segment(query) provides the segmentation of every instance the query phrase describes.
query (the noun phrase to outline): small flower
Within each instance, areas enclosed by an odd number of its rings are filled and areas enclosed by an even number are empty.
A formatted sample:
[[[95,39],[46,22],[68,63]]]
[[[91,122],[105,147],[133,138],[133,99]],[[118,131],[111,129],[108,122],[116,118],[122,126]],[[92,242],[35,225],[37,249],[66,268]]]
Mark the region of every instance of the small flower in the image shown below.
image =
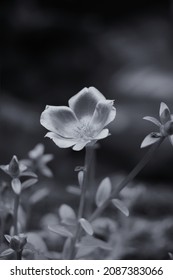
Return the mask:
[[[173,145],[173,114],[172,116],[168,107],[165,103],[161,102],[159,112],[160,120],[157,120],[156,118],[148,116],[144,117],[143,119],[147,120],[153,123],[159,128],[159,132],[152,132],[144,138],[144,139],[141,145],[141,148],[143,148],[153,144],[157,142],[162,138],[168,137],[172,145]]]
[[[55,157],[51,154],[44,154],[44,151],[45,149],[43,144],[39,143],[28,153],[29,159],[26,159],[22,160],[22,163],[27,166],[31,168],[31,169],[35,171],[39,170],[39,172],[43,175],[47,177],[52,177],[53,175],[52,171],[51,171],[47,165],[47,163],[53,159]]]
[[[113,100],[107,100],[97,89],[93,87],[83,89],[78,93],[69,99],[69,107],[65,106],[46,106],[46,108],[41,115],[40,121],[43,126],[50,131],[45,135],[53,140],[55,144],[61,148],[67,148],[73,146],[73,150],[78,151],[83,149],[87,144],[91,143],[95,143],[97,140],[105,138],[109,135],[109,131],[107,128],[103,128],[113,121],[116,115],[116,110],[113,106]]]
[[[11,183],[12,188],[15,194],[19,195],[21,192],[23,183],[21,183],[20,177],[25,176],[37,178],[37,175],[34,173],[30,171],[28,171],[27,166],[26,166],[22,163],[18,161],[18,158],[14,155],[11,160],[9,164],[5,165],[0,165],[0,169],[2,170],[12,178]]]

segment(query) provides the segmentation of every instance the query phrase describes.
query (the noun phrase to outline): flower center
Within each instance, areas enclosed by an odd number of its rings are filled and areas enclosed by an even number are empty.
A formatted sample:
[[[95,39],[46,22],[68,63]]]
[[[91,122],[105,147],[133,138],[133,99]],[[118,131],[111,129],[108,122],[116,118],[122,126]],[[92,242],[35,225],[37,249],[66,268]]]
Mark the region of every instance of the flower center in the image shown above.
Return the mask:
[[[83,120],[79,123],[81,124],[75,128],[76,139],[77,138],[84,140],[90,140],[92,139],[91,130],[89,125],[88,122],[87,122]]]

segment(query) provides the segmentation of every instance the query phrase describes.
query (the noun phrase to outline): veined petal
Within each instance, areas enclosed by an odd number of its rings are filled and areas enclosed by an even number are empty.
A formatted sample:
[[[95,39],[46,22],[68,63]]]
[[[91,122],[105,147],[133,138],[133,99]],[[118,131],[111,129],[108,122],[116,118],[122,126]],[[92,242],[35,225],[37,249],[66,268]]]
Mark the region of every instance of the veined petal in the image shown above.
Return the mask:
[[[85,140],[87,141],[82,141],[77,143],[72,149],[75,151],[79,151],[83,149],[89,142],[92,142],[89,140]]]
[[[116,115],[116,110],[113,106],[113,101],[111,100],[106,100],[104,101],[100,101],[97,105],[94,112],[93,116],[89,125],[94,137],[107,125],[112,121],[113,121]]]
[[[173,146],[173,135],[170,135],[169,138],[170,141]]]
[[[44,136],[47,137],[48,137],[53,140],[54,143],[61,148],[67,148],[72,146],[76,144],[77,140],[73,139],[69,139],[61,137],[55,133],[51,132],[49,132]]]
[[[49,130],[63,137],[69,138],[73,138],[75,135],[75,129],[79,124],[77,119],[73,111],[69,108],[65,106],[47,106],[46,108],[41,115],[40,121],[43,126]]]
[[[69,107],[74,111],[76,115],[79,120],[86,118],[86,117],[91,118],[94,112],[95,108],[97,104],[100,100],[105,100],[105,98],[96,88],[92,87],[86,88],[86,87],[83,89],[78,93],[69,99]]]
[[[142,119],[149,121],[153,123],[159,127],[161,126],[161,124],[156,118],[148,116],[147,116]]]
[[[110,135],[109,130],[110,129],[104,129],[95,137],[94,138],[98,140],[101,139],[105,138]]]
[[[170,110],[169,109],[167,105],[163,102],[161,102],[160,107],[159,113],[160,119],[162,123],[163,124],[164,124],[168,121],[171,120]]]
[[[151,133],[145,137],[143,141],[142,142],[140,147],[143,148],[153,144],[158,141],[159,141],[159,140],[161,136],[160,137],[159,133],[156,133],[156,136],[152,136],[154,135],[153,132]]]

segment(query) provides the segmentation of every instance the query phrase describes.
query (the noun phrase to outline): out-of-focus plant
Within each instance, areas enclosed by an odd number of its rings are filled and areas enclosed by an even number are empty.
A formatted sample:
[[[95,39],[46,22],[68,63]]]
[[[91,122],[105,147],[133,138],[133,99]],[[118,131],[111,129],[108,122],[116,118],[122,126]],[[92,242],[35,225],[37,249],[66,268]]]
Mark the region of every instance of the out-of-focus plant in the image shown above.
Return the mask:
[[[46,154],[44,153],[45,149],[44,145],[42,143],[38,143],[28,154],[28,159],[25,159],[21,161],[25,166],[29,167],[32,171],[37,172],[38,172],[44,176],[49,177],[53,177],[53,174],[51,170],[46,164],[52,160],[53,160],[54,156],[51,154]]]
[[[11,180],[11,185],[14,195],[14,200],[13,219],[13,228],[14,235],[17,235],[18,233],[18,211],[20,200],[21,192],[25,189],[31,186],[37,182],[37,175],[31,171],[27,169],[27,167],[19,162],[16,156],[13,156],[9,164],[7,165],[1,165],[0,167],[6,174],[10,176]],[[22,177],[25,176],[29,177],[30,178],[26,180],[22,182],[21,181],[21,177]]]

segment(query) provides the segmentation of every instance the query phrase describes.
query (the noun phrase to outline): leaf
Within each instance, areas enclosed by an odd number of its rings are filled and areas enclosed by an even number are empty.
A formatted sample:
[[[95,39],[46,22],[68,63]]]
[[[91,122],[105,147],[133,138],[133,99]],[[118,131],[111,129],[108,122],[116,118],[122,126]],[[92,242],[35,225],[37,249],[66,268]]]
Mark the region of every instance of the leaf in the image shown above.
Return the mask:
[[[106,178],[102,180],[98,188],[96,195],[96,203],[97,207],[100,207],[110,196],[112,187],[110,179],[107,176]]]
[[[168,252],[168,254],[171,260],[173,260],[173,254],[170,252]]]
[[[32,177],[37,178],[38,177],[34,172],[30,171],[24,171],[26,172],[22,172],[20,175],[21,177],[24,176]]]
[[[149,121],[153,123],[157,126],[160,127],[161,125],[161,124],[156,118],[148,116],[147,116],[142,119]]]
[[[33,185],[38,182],[38,179],[30,179],[26,180],[26,181],[22,183],[22,189],[25,189]]]
[[[67,238],[65,242],[63,247],[62,258],[64,260],[69,260],[70,258],[69,259],[70,255],[70,249],[72,245],[72,238],[68,237],[70,238]]]
[[[75,172],[84,171],[85,167],[83,166],[76,166],[74,170]]]
[[[69,237],[72,238],[73,236],[73,234],[64,227],[60,225],[55,225],[57,226],[48,226],[48,229],[53,232],[57,234],[65,237]]]
[[[168,121],[171,120],[170,111],[167,105],[163,102],[161,102],[160,107],[159,113],[160,119],[162,123],[163,124],[164,124]]]
[[[94,252],[95,254],[96,249],[95,247],[79,246],[77,253],[75,257],[75,259],[81,259],[85,257],[86,258],[87,256],[91,256],[92,255],[93,257]]]
[[[81,194],[81,190],[77,187],[73,186],[69,186],[66,188],[67,192],[68,192],[75,195],[79,196]]]
[[[47,248],[46,244],[43,239],[40,235],[39,232],[29,232],[26,234],[27,238],[27,243],[32,244],[36,251],[37,250],[39,252],[47,252]]]
[[[112,201],[113,205],[121,211],[125,216],[129,216],[129,210],[128,209],[121,200],[117,199],[112,199]]]
[[[10,243],[12,237],[9,235],[5,234],[4,236],[6,240]]]
[[[83,183],[84,173],[84,171],[79,171],[78,174],[78,178],[79,186],[81,187]]]
[[[40,166],[40,170],[41,174],[45,176],[45,177],[52,178],[53,177],[53,173],[50,168],[45,165],[41,165],[43,166]]]
[[[35,192],[30,198],[29,200],[30,204],[35,204],[39,202],[44,199],[44,198],[48,196],[49,192],[50,191],[46,188],[42,188],[44,189],[40,189]]]
[[[142,142],[140,147],[143,148],[144,148],[155,143],[155,142],[159,141],[160,137],[159,133],[155,132],[157,133],[153,133],[153,132],[151,133],[145,137],[143,141]]]
[[[87,234],[92,235],[93,235],[93,230],[92,226],[86,219],[82,218],[79,220],[79,222],[81,226]]]
[[[11,182],[11,185],[13,190],[15,194],[19,195],[21,193],[22,187],[21,182],[18,178],[14,178]]]
[[[79,246],[84,246],[89,247],[100,248],[106,250],[111,250],[112,248],[107,242],[103,241],[92,236],[86,235],[88,236],[84,236],[79,244]]]
[[[3,258],[5,258],[12,255],[13,253],[14,255],[14,250],[10,248],[8,249],[7,249],[0,254],[0,259]]]
[[[37,144],[33,149],[34,150],[31,150],[28,154],[31,159],[36,159],[43,155],[44,151],[44,145],[41,143]]]
[[[70,222],[76,221],[76,215],[74,211],[71,207],[66,204],[62,204],[59,209],[59,215],[61,219],[62,222],[66,222],[67,220],[67,222],[72,221]]]

